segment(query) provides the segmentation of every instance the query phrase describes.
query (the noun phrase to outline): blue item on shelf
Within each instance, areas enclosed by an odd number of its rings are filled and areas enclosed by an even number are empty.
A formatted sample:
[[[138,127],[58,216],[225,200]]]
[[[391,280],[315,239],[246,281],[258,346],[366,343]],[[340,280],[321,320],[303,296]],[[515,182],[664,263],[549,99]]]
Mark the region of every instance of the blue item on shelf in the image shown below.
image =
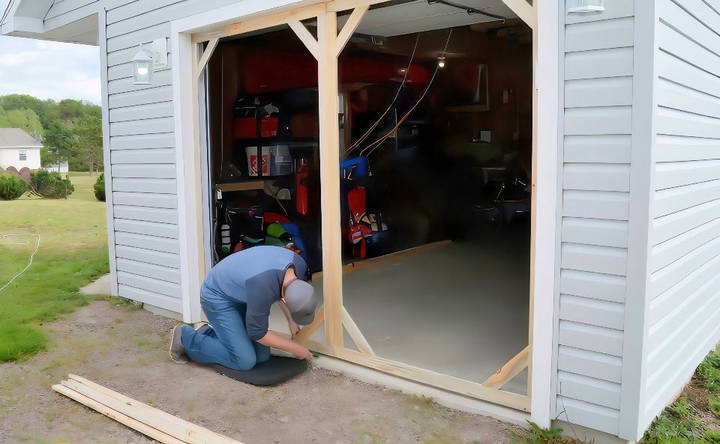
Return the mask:
[[[343,179],[350,180],[364,178],[369,175],[369,165],[367,157],[355,157],[353,158],[346,159],[340,163],[341,171],[341,175]]]

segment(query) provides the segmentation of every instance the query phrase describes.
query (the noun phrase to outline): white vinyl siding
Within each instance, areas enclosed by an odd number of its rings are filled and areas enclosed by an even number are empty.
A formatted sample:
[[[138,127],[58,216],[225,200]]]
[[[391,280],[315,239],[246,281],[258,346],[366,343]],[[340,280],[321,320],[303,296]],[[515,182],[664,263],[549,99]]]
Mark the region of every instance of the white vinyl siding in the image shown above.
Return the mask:
[[[177,192],[172,77],[172,54],[169,54],[168,66],[155,72],[152,85],[133,85],[132,72],[132,60],[140,44],[150,44],[154,39],[169,38],[171,21],[232,3],[236,0],[106,0],[102,3],[106,14],[108,111],[115,248],[119,295],[177,312],[181,312],[180,267],[178,234]]]
[[[605,13],[590,15],[567,15],[564,36],[564,100],[560,275],[557,336],[557,390],[555,413],[559,419],[618,435],[622,377],[626,287],[632,126],[634,34],[633,2],[607,0]]]
[[[720,3],[691,0],[658,0],[655,94],[657,106],[655,110],[654,181],[654,209],[650,223],[650,237],[646,353],[645,360],[646,373],[645,388],[647,394],[641,419],[646,426],[679,392],[709,349],[720,340],[720,36]]]

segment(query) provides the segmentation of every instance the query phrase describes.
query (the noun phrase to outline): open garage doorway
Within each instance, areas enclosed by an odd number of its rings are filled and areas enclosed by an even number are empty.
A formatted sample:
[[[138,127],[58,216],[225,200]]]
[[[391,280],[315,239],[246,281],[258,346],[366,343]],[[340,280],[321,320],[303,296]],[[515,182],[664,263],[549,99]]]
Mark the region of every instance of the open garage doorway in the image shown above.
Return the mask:
[[[202,84],[207,162],[206,246],[211,265],[234,251],[264,244],[291,246],[304,256],[314,273],[313,283],[324,296],[325,307],[304,337],[314,350],[434,386],[528,411],[528,388],[532,219],[533,75],[532,30],[499,0],[475,0],[461,8],[455,3],[393,2],[346,10],[336,5],[330,23],[320,21],[322,13],[290,14],[265,27],[237,24],[237,32],[208,32],[206,51],[213,46]],[[323,27],[333,26],[333,49],[337,48],[336,68],[323,65]],[[336,87],[327,88],[328,74],[336,69]],[[327,91],[337,91],[328,101]]]
[[[484,2],[483,12],[462,17],[482,22],[442,28],[438,19],[426,18],[427,6],[415,2],[369,11],[340,56],[340,65],[353,58],[373,60],[377,67],[386,59],[403,66],[383,81],[356,83],[349,80],[349,73],[340,70],[340,91],[347,105],[348,130],[343,141],[342,196],[344,247],[343,295],[346,309],[376,355],[475,382],[492,384],[518,394],[527,394],[527,374],[521,362],[505,380],[491,382],[495,373],[516,356],[527,363],[530,254],[530,181],[532,177],[532,61],[531,30],[504,10]]]

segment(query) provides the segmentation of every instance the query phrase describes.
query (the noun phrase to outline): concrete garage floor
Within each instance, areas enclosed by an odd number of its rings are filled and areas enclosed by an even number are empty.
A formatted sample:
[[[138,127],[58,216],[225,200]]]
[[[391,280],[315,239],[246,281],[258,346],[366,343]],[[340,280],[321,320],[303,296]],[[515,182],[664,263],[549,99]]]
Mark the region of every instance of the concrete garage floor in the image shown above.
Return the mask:
[[[258,388],[226,378],[205,367],[192,364],[174,364],[167,356],[167,339],[174,321],[144,311],[97,301],[58,321],[45,325],[50,341],[48,350],[21,362],[0,364],[0,443],[150,443],[149,439],[52,391],[49,387],[71,373],[78,374],[146,403],[249,444],[282,443],[378,444],[387,443],[465,444],[474,443],[506,443],[510,441],[509,425],[487,417],[457,412],[420,398],[360,382],[333,372],[316,368],[285,384],[272,388]]]
[[[344,295],[346,308],[378,356],[481,383],[494,373],[528,344],[529,278],[529,251],[521,251],[521,242],[510,243],[488,239],[486,241],[456,242],[438,246],[417,254],[409,255],[389,266],[372,266],[347,273],[344,277]],[[526,395],[527,377],[526,371],[505,385],[505,390]]]
[[[493,234],[472,240],[425,246],[410,254],[402,254],[375,259],[372,265],[365,265],[344,273],[343,290],[345,306],[377,355],[396,361],[481,383],[528,345],[529,288],[529,238],[522,226],[514,226],[510,232]],[[502,389],[521,394],[527,394],[527,370],[523,372],[505,385]],[[272,316],[271,327],[285,332],[287,328],[281,312],[277,310]],[[322,342],[322,328],[312,338]],[[346,334],[345,344],[352,348],[352,342]],[[322,291],[320,282],[314,282],[318,291]]]

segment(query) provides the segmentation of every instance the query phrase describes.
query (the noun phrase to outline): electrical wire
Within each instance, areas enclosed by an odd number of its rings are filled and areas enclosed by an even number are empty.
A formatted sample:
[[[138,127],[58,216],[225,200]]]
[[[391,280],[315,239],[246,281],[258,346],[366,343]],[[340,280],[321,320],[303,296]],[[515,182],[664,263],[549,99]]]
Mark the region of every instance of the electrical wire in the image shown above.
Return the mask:
[[[36,243],[35,248],[33,252],[30,257],[28,264],[23,268],[23,270],[18,273],[14,276],[4,285],[0,288],[0,292],[4,291],[8,287],[18,278],[24,274],[28,270],[32,264],[35,256],[38,251],[41,241],[40,234],[36,232]]]
[[[394,98],[383,113],[363,135],[346,150],[346,155],[357,149],[364,140],[372,134],[372,133],[382,121],[389,111],[390,111],[397,100],[405,84],[416,53],[420,36],[418,32],[409,63],[405,69],[403,79],[395,94]]]
[[[369,156],[403,124],[411,114],[424,99],[433,84],[436,77],[440,69],[439,65],[437,65],[430,80],[429,81],[427,86],[420,97],[416,102],[402,117],[393,128],[392,128],[377,140],[369,144],[360,152],[361,157],[362,155]],[[452,27],[450,30],[441,54],[444,56],[447,52],[447,50],[453,31]]]
[[[364,134],[349,147],[345,150],[346,156],[358,148],[363,141],[367,139],[382,121],[390,110],[397,100],[405,84],[414,59],[418,45],[420,36],[420,33],[417,33],[415,42],[408,65],[405,69],[403,79],[395,94],[394,98],[383,113]]]
[[[428,4],[439,3],[447,6],[465,10],[467,14],[478,14],[497,19],[497,20],[506,21],[507,19],[506,17],[496,14],[487,12],[476,8],[456,3],[446,0],[428,0]]]

